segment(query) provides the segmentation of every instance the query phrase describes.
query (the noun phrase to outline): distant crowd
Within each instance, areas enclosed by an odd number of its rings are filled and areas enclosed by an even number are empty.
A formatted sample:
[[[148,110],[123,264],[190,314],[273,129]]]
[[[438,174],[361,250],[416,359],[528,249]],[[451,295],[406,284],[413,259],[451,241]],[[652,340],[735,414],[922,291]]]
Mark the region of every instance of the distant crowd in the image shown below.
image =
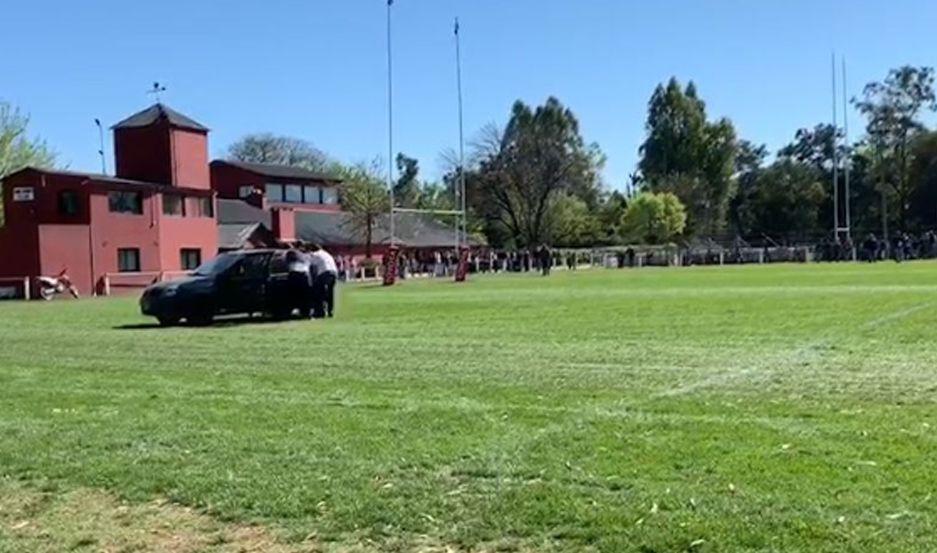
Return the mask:
[[[838,240],[826,239],[819,244],[816,250],[817,261],[850,261],[854,259],[869,262],[883,261],[889,259],[899,262],[907,260],[937,258],[937,232],[927,231],[919,235],[913,235],[906,233],[897,233],[889,242],[871,233],[864,238],[859,244],[855,244],[847,237],[843,237]]]

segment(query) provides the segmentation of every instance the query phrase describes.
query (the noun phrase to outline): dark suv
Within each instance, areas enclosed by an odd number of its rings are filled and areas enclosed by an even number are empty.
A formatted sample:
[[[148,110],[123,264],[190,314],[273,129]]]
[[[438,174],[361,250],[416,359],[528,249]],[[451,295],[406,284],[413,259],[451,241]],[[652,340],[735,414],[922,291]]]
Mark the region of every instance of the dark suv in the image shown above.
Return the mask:
[[[247,250],[224,253],[197,268],[190,277],[151,285],[144,292],[140,302],[142,314],[156,317],[162,326],[174,325],[185,319],[187,323],[197,325],[209,325],[216,315],[265,313],[276,318],[287,318],[299,304],[299,298],[290,297],[289,291],[286,255],[289,250]]]

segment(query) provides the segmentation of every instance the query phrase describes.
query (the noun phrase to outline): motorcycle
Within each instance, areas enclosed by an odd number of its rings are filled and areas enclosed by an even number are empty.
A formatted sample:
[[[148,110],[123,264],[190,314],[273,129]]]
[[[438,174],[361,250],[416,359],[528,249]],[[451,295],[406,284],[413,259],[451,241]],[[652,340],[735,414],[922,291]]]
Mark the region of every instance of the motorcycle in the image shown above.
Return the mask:
[[[36,279],[38,293],[40,298],[46,301],[51,301],[57,295],[67,292],[75,299],[79,299],[79,292],[68,276],[66,270],[53,277],[45,276],[41,276]]]

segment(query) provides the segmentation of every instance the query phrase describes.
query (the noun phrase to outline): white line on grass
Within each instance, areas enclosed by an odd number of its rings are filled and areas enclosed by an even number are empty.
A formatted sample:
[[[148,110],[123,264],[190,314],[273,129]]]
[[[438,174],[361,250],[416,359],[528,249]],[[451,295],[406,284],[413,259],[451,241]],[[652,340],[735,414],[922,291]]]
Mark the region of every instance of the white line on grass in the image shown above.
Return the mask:
[[[758,366],[751,366],[738,370],[729,370],[710,375],[697,381],[677,386],[663,390],[652,395],[651,399],[666,398],[689,394],[702,389],[725,384],[741,380],[748,380],[750,375],[757,373],[763,378],[778,371],[777,366],[783,363],[787,365],[802,365],[818,358],[830,345],[832,337],[826,336],[806,343],[789,354],[781,355],[770,363],[763,363]],[[876,318],[862,325],[862,329],[869,330],[900,320],[932,306],[934,302],[930,301],[908,307]]]

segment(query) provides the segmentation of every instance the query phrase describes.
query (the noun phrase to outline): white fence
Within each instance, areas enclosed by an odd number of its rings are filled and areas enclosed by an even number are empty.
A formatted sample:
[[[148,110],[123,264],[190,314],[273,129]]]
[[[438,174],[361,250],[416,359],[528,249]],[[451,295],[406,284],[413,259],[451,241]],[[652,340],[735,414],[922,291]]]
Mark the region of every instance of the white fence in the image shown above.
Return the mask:
[[[156,271],[152,272],[129,272],[105,273],[103,277],[103,295],[108,296],[114,294],[116,290],[131,289],[141,289],[155,283],[169,281],[191,275],[191,271]]]

